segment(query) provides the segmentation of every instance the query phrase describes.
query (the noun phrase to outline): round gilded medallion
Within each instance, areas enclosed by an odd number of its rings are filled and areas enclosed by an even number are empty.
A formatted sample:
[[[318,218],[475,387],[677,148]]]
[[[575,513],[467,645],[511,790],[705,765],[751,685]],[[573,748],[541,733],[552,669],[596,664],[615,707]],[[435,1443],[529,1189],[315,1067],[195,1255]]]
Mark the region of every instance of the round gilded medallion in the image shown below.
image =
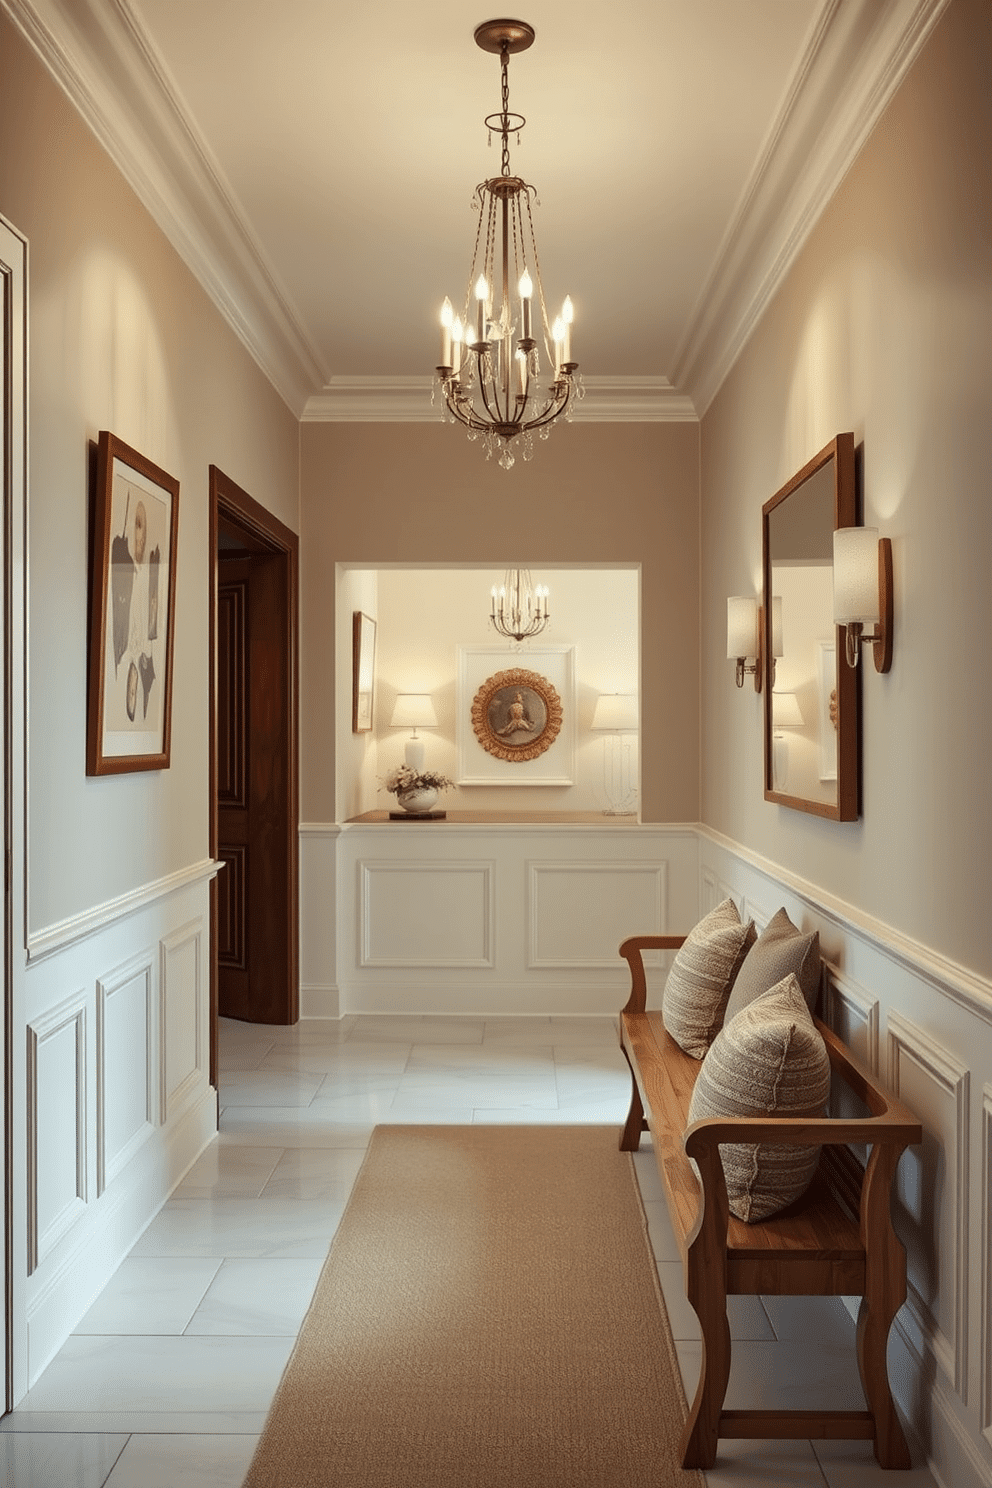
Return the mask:
[[[562,705],[557,691],[549,681],[538,673],[521,668],[514,668],[494,674],[486,680],[476,693],[472,706],[472,725],[480,745],[495,757],[510,761],[524,761],[537,758],[549,748],[559,733],[562,723]]]

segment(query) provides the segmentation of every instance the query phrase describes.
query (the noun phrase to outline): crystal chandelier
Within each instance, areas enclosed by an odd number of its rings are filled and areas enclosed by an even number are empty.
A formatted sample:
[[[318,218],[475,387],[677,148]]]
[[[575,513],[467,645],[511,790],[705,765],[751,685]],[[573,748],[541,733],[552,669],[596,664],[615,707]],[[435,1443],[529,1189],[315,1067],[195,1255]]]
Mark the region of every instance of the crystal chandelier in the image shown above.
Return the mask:
[[[530,47],[536,32],[527,22],[500,19],[482,23],[474,32],[477,45],[501,58],[502,109],[484,120],[491,134],[498,131],[502,141],[501,174],[479,184],[472,203],[480,215],[462,313],[457,316],[448,297],[441,311],[441,359],[436,371],[450,419],[466,426],[470,440],[482,436],[487,459],[497,453],[501,468],[511,469],[518,448],[524,460],[532,458],[534,431],[546,438],[555,419],[570,413],[583,390],[571,349],[572,302],[566,296],[560,316],[550,325],[545,302],[531,211],[535,188],[510,172],[509,136],[525,127],[524,117],[509,110],[508,69],[510,54]],[[538,339],[543,339],[549,372],[542,372]]]
[[[490,621],[499,634],[518,643],[542,632],[547,625],[550,617],[548,606],[549,591],[547,586],[532,584],[530,570],[517,568],[506,570],[503,584],[499,590],[492,588]]]

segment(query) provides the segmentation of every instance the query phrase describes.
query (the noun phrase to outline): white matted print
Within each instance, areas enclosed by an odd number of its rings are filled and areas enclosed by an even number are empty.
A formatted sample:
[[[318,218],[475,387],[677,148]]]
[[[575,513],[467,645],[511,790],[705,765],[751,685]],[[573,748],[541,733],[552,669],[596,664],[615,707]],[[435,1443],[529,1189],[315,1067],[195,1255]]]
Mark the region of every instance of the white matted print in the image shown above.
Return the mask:
[[[459,785],[571,786],[575,776],[575,647],[566,644],[516,651],[498,645],[458,647],[457,714],[456,741]]]

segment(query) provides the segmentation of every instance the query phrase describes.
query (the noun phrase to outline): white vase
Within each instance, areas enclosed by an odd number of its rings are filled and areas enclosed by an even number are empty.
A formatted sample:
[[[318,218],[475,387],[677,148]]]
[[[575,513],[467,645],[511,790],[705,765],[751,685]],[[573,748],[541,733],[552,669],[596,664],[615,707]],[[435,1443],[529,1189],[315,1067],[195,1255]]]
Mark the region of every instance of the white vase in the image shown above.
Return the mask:
[[[437,788],[421,787],[397,793],[397,800],[402,809],[411,815],[424,814],[430,811],[436,803],[438,795]]]

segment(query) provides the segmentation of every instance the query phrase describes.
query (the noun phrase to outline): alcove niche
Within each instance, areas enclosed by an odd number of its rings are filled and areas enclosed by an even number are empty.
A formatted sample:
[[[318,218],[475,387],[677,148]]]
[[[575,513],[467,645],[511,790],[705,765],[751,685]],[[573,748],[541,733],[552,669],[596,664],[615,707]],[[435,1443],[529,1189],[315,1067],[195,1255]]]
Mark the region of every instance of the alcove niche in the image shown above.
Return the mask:
[[[518,645],[499,636],[489,622],[491,590],[504,582],[505,566],[348,565],[336,565],[336,804],[338,821],[396,806],[383,784],[387,772],[402,761],[408,733],[389,726],[398,693],[430,693],[439,727],[423,732],[427,765],[456,781],[487,755],[470,731],[459,752],[459,713],[469,713],[472,697],[464,697],[467,653],[490,674],[518,667],[541,673],[561,664],[561,648],[570,648],[575,700],[562,698],[568,726],[548,752],[546,766],[555,749],[572,784],[525,783],[537,774],[524,763],[504,767],[500,783],[458,784],[438,802],[448,811],[478,811],[513,817],[532,812],[607,813],[611,804],[603,767],[618,738],[591,729],[597,700],[603,694],[640,694],[640,565],[578,566],[529,565],[534,581],[550,588],[550,623],[541,635]],[[375,681],[371,731],[352,731],[352,616],[359,610],[376,622]],[[639,797],[638,733],[623,734],[635,796],[631,803],[636,813]],[[482,647],[494,651],[491,659],[470,649]],[[542,651],[554,649],[557,657],[542,660]],[[521,784],[512,783],[519,768]]]

